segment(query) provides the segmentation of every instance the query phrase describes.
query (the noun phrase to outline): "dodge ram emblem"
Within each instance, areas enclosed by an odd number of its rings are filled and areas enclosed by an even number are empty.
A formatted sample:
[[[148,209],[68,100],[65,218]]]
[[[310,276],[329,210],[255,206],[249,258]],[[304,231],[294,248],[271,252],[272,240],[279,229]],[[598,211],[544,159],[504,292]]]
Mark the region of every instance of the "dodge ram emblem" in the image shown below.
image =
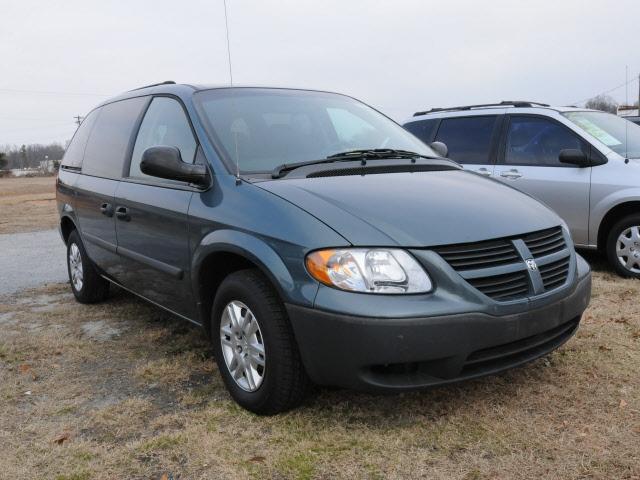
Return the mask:
[[[537,270],[538,268],[536,263],[534,259],[526,259],[525,262],[527,266],[528,270],[533,271]]]

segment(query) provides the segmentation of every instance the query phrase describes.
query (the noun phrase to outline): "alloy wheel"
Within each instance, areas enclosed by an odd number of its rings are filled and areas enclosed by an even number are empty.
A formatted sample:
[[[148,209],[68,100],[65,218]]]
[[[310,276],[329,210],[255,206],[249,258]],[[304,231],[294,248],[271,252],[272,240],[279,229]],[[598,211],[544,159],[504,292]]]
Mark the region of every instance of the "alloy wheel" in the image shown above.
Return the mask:
[[[68,257],[70,274],[72,283],[76,291],[81,291],[84,283],[83,272],[82,260],[80,251],[78,246],[74,243],[70,247]]]
[[[227,367],[236,384],[242,389],[248,392],[254,392],[260,387],[264,379],[266,362],[264,342],[258,321],[252,312],[244,303],[237,301],[231,301],[223,311],[220,326],[220,338],[223,356]]]

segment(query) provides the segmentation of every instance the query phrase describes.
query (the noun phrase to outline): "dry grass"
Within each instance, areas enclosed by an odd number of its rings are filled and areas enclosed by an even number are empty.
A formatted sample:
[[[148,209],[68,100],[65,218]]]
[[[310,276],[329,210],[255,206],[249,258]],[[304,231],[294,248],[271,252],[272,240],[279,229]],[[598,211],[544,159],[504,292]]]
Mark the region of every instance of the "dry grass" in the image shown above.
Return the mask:
[[[460,479],[573,478],[640,479],[640,283],[600,270],[595,273],[593,301],[576,336],[563,348],[544,359],[499,376],[430,391],[396,396],[373,396],[338,390],[321,390],[299,410],[271,418],[259,418],[236,407],[224,389],[201,332],[119,291],[103,305],[85,306],[75,303],[66,284],[46,287],[0,303],[0,477],[16,479],[39,478],[65,479],[164,478],[198,479],[211,478],[411,478]]]
[[[0,234],[9,233],[26,232],[49,229],[56,227],[59,220],[55,203],[55,177],[18,177],[14,178],[0,178]]]

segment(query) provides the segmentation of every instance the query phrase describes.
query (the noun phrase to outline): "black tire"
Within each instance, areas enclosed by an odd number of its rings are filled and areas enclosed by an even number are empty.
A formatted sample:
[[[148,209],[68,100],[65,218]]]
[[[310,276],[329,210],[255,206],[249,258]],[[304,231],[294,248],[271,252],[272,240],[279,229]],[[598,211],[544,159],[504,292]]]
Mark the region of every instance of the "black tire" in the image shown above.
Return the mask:
[[[102,301],[107,298],[109,291],[109,282],[100,276],[88,256],[78,233],[75,229],[69,236],[67,242],[67,265],[69,280],[74,296],[78,302],[88,304]],[[78,289],[74,283],[72,276],[72,268],[71,253],[76,246],[79,252],[82,269],[82,285]]]
[[[302,402],[310,386],[310,381],[302,363],[296,341],[283,304],[274,288],[261,272],[251,269],[233,272],[221,283],[214,300],[211,317],[211,337],[215,357],[224,382],[233,399],[243,408],[260,415],[272,415],[292,409]],[[258,324],[262,341],[264,345],[264,367],[261,383],[255,391],[248,391],[242,388],[236,383],[225,360],[222,348],[220,326],[224,311],[231,302],[241,302],[250,310]]]
[[[640,214],[633,214],[627,216],[616,222],[609,232],[606,245],[606,252],[609,262],[618,274],[625,277],[640,278],[640,239],[634,247],[638,255],[637,260],[637,265],[633,266],[637,272],[632,271],[623,265],[618,258],[617,250],[616,250],[618,238],[623,232],[631,227],[640,227]]]

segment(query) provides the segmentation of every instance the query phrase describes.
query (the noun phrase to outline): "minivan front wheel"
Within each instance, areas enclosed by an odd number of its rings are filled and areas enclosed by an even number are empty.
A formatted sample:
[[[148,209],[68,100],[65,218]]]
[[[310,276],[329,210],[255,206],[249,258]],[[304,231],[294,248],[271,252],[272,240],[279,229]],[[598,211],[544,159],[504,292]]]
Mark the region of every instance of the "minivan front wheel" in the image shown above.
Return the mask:
[[[81,303],[95,303],[103,300],[108,296],[109,288],[109,282],[102,278],[98,273],[88,257],[78,233],[74,230],[69,236],[67,243],[67,263],[69,279],[74,297]]]
[[[251,310],[243,303],[239,301],[232,301],[224,308],[220,324],[220,338],[222,354],[227,368],[237,386],[248,392],[254,392],[259,389],[264,379],[266,362],[264,343],[261,330],[257,319]]]
[[[283,304],[274,288],[258,270],[249,269],[232,273],[222,282],[215,296],[211,317],[211,337],[216,361],[226,387],[235,401],[243,407],[257,414],[268,415],[283,412],[295,407],[303,400],[308,388],[309,380],[303,366],[295,339]]]
[[[616,223],[609,233],[607,244],[607,255],[610,263],[619,274],[626,277],[640,278],[640,215],[635,214],[625,217]]]

